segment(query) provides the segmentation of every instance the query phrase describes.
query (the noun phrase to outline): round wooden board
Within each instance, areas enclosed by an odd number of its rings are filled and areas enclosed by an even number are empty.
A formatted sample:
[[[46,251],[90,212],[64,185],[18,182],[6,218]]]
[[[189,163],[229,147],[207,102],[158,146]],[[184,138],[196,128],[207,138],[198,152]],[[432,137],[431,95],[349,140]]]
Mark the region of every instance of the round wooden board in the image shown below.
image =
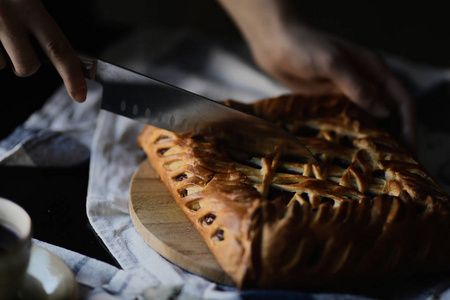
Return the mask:
[[[130,187],[130,198],[129,205],[131,218],[136,229],[148,245],[168,260],[182,268],[190,272],[216,282],[227,285],[233,285],[232,281],[220,267],[198,232],[195,229],[159,178],[156,172],[147,159],[139,166],[132,179]]]

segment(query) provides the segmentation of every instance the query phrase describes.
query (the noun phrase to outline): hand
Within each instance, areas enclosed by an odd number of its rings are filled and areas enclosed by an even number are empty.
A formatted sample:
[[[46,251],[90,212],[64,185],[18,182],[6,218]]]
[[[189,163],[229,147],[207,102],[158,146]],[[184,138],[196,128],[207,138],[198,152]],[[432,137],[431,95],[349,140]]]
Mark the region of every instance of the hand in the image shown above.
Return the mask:
[[[35,50],[30,39],[30,36],[34,38],[51,61],[62,78],[65,86],[70,96],[75,100],[82,103],[86,98],[87,90],[87,85],[82,70],[80,60],[61,30],[51,16],[48,14],[40,0],[0,0],[0,42],[5,51],[0,51],[0,69],[4,68],[10,59],[14,71],[17,76],[24,77],[34,74],[40,68],[40,62]]]
[[[415,103],[407,91],[388,68],[381,57],[370,51],[340,38],[318,31],[301,22],[297,15],[288,7],[289,1],[273,0],[262,0],[258,1],[248,0],[224,0],[220,2],[230,14],[242,32],[249,45],[256,62],[268,73],[287,87],[294,91],[309,95],[326,94],[343,94],[355,103],[375,117],[384,118],[393,113],[399,113],[402,122],[401,137],[406,146],[415,152],[417,141],[415,114]]]
[[[402,125],[401,136],[403,143],[415,153],[417,143],[415,113],[415,104],[408,92],[389,69],[382,58],[374,53],[342,39],[319,32],[307,27],[299,27],[292,26],[283,36],[278,34],[279,40],[275,42],[280,47],[263,48],[259,42],[257,47],[253,47],[254,57],[261,67],[275,78],[292,90],[306,94],[344,94],[352,101],[372,115],[379,118],[387,118],[391,113],[400,116]]]

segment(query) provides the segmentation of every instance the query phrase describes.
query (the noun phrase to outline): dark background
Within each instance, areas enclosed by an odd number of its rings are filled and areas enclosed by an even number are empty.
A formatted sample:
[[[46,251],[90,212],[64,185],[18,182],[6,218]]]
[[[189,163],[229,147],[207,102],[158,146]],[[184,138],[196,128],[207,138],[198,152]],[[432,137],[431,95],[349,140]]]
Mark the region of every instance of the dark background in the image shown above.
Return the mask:
[[[392,6],[392,1],[352,1],[343,3],[339,1],[303,1],[299,8],[305,20],[321,28],[373,49],[382,51],[420,63],[447,68],[450,64],[450,44],[447,37],[450,29],[447,13],[443,6],[427,2],[409,2],[405,5]],[[238,32],[219,6],[213,0],[181,0],[149,1],[129,0],[125,1],[97,0],[64,1],[56,0],[45,0],[44,4],[68,37],[74,48],[80,53],[98,56],[115,40],[131,32],[142,24],[173,28],[189,27],[215,37],[238,38]],[[88,177],[88,162],[71,168],[50,168],[0,167],[0,196],[16,201],[29,212],[33,220],[35,237],[114,264],[114,260],[91,229],[86,217],[85,206]],[[16,78],[9,67],[0,72],[0,140],[6,137],[15,127],[24,122],[31,113],[41,107],[45,101],[62,82],[52,67],[42,66],[38,72],[29,78]]]

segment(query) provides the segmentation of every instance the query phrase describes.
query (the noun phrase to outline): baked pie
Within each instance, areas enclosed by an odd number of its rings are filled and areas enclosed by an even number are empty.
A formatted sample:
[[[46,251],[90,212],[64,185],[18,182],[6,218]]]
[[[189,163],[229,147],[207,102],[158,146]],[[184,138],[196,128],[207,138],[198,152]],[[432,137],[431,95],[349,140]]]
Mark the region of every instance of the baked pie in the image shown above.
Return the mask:
[[[188,218],[207,244],[220,266],[233,280],[238,288],[279,288],[296,289],[342,287],[368,279],[411,273],[445,271],[450,265],[450,199],[419,163],[386,132],[377,128],[370,116],[343,97],[307,97],[299,95],[284,95],[247,105],[234,101],[226,101],[227,105],[259,116],[277,124],[299,138],[318,160],[319,164],[312,163],[297,153],[295,148],[278,147],[255,148],[245,143],[235,143],[223,136],[193,133],[181,135],[147,125],[138,138],[138,144],[144,149],[151,164]]]

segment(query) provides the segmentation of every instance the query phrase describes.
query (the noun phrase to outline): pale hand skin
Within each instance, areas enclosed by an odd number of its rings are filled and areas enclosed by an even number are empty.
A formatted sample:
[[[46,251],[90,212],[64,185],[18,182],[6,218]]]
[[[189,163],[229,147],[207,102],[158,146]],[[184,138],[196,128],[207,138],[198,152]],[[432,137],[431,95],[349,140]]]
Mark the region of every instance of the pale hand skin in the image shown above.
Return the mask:
[[[86,81],[83,74],[80,61],[76,53],[59,27],[46,10],[40,0],[0,0],[0,44],[3,48],[0,47],[0,69],[6,68],[10,60],[14,71],[17,76],[24,77],[34,74],[40,68],[40,61],[30,40],[30,36],[34,38],[48,57],[62,78],[65,86],[70,96],[75,100],[79,102],[85,101],[87,92],[87,88]]]
[[[416,152],[417,137],[416,128],[416,111],[415,104],[408,92],[388,68],[381,57],[366,49],[342,39],[319,31],[303,23],[289,6],[289,0],[218,0],[237,25],[247,42],[254,58],[261,68],[287,87],[294,91],[309,95],[330,94],[342,94],[374,116],[380,118],[385,118],[394,112],[400,115],[402,126],[402,139],[404,143],[411,151]]]

